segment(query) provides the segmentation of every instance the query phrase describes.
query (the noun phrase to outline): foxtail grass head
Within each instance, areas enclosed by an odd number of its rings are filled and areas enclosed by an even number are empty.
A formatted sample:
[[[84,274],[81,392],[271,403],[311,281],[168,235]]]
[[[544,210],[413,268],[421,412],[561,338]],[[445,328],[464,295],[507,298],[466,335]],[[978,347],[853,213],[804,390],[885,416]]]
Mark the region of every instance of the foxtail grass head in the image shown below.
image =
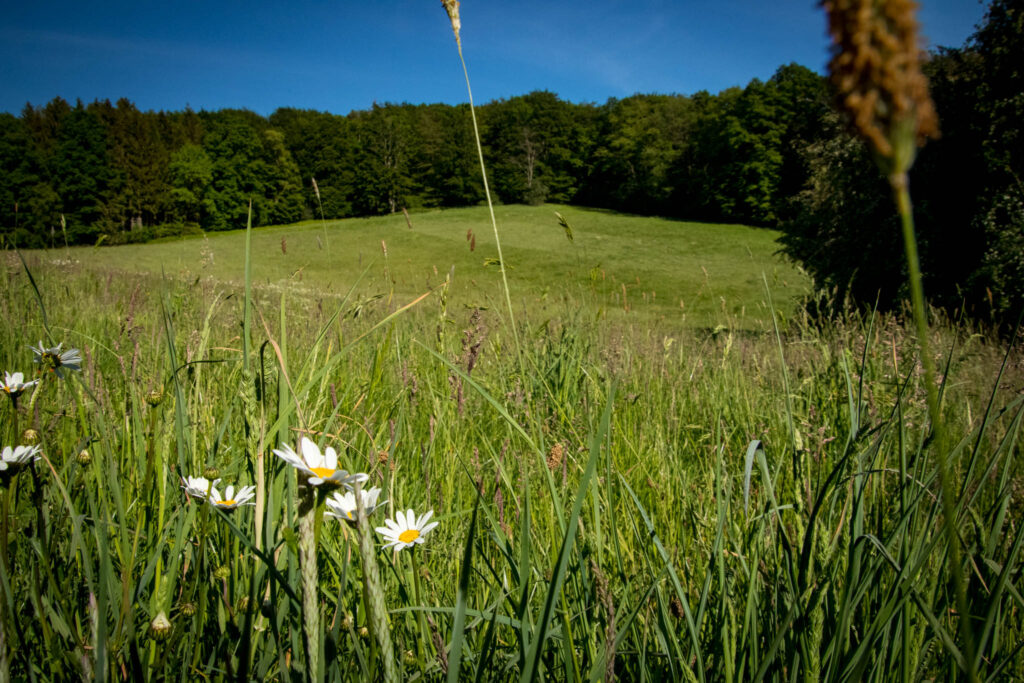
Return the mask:
[[[927,80],[921,71],[921,52],[915,15],[916,3],[911,0],[823,0],[822,5],[827,13],[833,55],[829,65],[830,79],[841,109],[849,118],[857,133],[867,140],[880,167],[890,178],[903,177],[913,163],[917,147],[929,138],[937,138],[939,133],[938,119],[928,91]]]

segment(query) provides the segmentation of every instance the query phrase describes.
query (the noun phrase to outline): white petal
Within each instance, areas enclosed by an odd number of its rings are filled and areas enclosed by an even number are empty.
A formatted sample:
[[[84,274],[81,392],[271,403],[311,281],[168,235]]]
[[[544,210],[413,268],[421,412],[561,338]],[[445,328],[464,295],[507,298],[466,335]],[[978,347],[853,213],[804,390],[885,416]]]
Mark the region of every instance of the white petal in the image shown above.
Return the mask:
[[[419,518],[417,519],[416,526],[418,528],[422,528],[425,523],[430,519],[433,514],[433,510],[430,510],[425,513]]]
[[[302,458],[307,466],[311,468],[323,466],[323,457],[318,446],[311,440],[304,436],[301,441],[300,445],[302,454]]]
[[[334,447],[327,447],[325,452],[324,461],[324,466],[329,469],[333,470],[337,469],[338,457]]]

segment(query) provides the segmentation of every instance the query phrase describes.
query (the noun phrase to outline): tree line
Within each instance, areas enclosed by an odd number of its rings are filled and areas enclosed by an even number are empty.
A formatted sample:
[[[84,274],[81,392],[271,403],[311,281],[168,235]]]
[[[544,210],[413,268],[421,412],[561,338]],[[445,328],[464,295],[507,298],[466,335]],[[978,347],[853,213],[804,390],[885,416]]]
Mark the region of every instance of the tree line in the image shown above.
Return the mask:
[[[64,216],[65,233],[71,242],[121,241],[154,226],[172,225],[214,230],[240,227],[252,198],[255,225],[289,222],[324,214],[327,218],[373,215],[407,209],[473,205],[484,198],[468,106],[387,104],[343,115],[282,107],[267,118],[245,110],[141,112],[127,99],[70,104],[57,97],[44,106],[27,105],[19,116],[0,114],[2,227],[21,244],[45,244]],[[491,184],[499,200],[508,203],[568,202],[641,213],[774,225],[785,212],[785,195],[805,182],[806,167],[794,152],[807,144],[828,107],[824,80],[803,66],[791,65],[780,68],[767,83],[757,81],[713,95],[637,95],[599,105],[570,103],[545,90],[491,102],[478,109]]]
[[[484,199],[468,106],[385,104],[343,115],[282,107],[267,117],[246,110],[143,112],[127,99],[71,104],[58,97],[43,106],[26,105],[20,116],[0,113],[0,229],[6,242],[23,246],[135,241],[167,234],[244,227],[251,199],[254,226],[285,223],[316,217],[337,218],[382,214],[407,209],[474,205]],[[780,67],[771,78],[713,94],[633,96],[597,104],[567,102],[546,90],[494,101],[477,108],[489,180],[498,200],[507,203],[559,202],[692,220],[735,222],[783,229],[783,250],[839,296],[886,307],[899,303],[904,278],[898,228],[886,186],[864,148],[833,112],[825,78],[804,67],[792,64]],[[1007,314],[1019,304],[1024,264],[1024,162],[1022,125],[1023,0],[995,0],[977,33],[962,47],[932,53],[927,69],[944,136],[923,149],[911,178],[927,290],[938,304]]]

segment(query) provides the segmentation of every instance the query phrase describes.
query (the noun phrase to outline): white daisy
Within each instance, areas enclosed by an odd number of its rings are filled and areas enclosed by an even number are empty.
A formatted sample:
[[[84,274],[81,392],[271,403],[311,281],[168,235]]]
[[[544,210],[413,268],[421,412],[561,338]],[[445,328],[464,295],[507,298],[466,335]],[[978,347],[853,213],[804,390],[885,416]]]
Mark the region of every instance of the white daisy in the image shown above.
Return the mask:
[[[16,399],[26,390],[39,383],[39,380],[33,380],[28,382],[24,382],[24,377],[22,372],[8,373],[4,371],[5,378],[3,383],[0,387],[0,391],[7,393],[12,399]]]
[[[42,369],[54,373],[60,378],[64,378],[64,371],[70,370],[81,371],[82,358],[79,349],[71,349],[61,352],[63,343],[59,343],[56,347],[46,348],[40,340],[38,347],[30,346],[35,355],[34,362],[41,365]]]
[[[255,486],[243,486],[236,492],[235,487],[229,485],[222,496],[217,488],[213,487],[208,498],[209,502],[216,507],[225,510],[233,510],[243,505],[256,504],[253,500],[255,496]]]
[[[384,544],[385,548],[392,547],[396,550],[401,550],[424,542],[424,536],[437,526],[438,522],[427,523],[433,513],[432,509],[418,518],[414,516],[413,510],[409,509],[403,514],[400,510],[396,515],[395,520],[385,519],[385,527],[379,527],[375,530],[384,536],[388,542]]]
[[[347,522],[354,526],[356,519],[356,500],[354,491],[347,491],[343,494],[336,492],[325,500],[328,509],[325,514]],[[377,503],[382,490],[378,486],[367,491],[360,488],[360,494],[367,517],[378,507],[384,502]]]
[[[204,477],[182,477],[182,487],[187,495],[192,498],[201,499],[205,499],[212,488],[220,482],[219,478],[211,481]]]
[[[302,437],[300,444],[301,455],[297,453],[287,444],[282,444],[282,449],[274,449],[274,453],[290,464],[308,475],[307,482],[313,486],[326,485],[351,489],[353,483],[367,480],[369,476],[363,473],[349,474],[345,469],[337,469],[338,459],[336,451],[331,447],[327,447],[322,455],[317,444],[306,437]]]
[[[38,460],[40,456],[38,454],[40,450],[40,446],[17,446],[15,447],[5,446],[0,454],[0,473],[6,474],[15,472],[31,461]]]

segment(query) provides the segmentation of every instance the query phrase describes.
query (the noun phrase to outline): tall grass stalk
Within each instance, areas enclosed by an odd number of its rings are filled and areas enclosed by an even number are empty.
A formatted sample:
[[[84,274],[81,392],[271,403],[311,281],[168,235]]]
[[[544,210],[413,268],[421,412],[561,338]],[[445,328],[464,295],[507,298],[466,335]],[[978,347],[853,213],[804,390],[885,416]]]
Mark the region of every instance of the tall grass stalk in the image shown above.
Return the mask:
[[[978,680],[975,661],[975,649],[971,613],[964,582],[954,489],[950,480],[947,461],[948,447],[935,366],[929,342],[930,330],[924,295],[907,174],[903,172],[890,177],[903,235],[913,310],[924,377],[927,405],[933,432],[933,451],[942,505],[943,519],[949,557],[947,562],[955,593],[959,627],[965,655],[964,660],[968,679],[973,682]]]
[[[481,176],[490,218],[493,230],[506,303],[509,316],[509,321],[516,347],[518,359],[522,360],[522,351],[512,303],[506,270],[506,262],[503,256],[499,233],[488,181],[481,140],[475,109],[468,69],[463,55],[460,32],[461,26],[459,11],[459,2],[455,0],[441,0],[449,17],[456,42],[458,53],[466,84],[474,135],[481,171]]]

